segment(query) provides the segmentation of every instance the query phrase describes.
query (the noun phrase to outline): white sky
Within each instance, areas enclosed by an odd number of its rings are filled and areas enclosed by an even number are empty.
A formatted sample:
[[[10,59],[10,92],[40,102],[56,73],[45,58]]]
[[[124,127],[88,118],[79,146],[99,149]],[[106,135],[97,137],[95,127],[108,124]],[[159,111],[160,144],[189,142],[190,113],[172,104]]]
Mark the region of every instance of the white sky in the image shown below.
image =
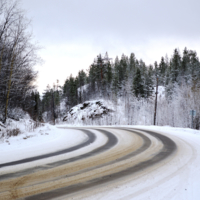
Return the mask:
[[[39,73],[37,84],[40,92],[44,90],[49,83],[52,86],[58,78],[62,86],[64,81],[70,74],[77,75],[78,71],[82,69],[87,69],[99,53],[103,54],[107,51],[110,57],[114,59],[117,55],[121,57],[122,53],[129,56],[131,52],[135,53],[137,59],[142,59],[147,64],[152,64],[156,61],[160,61],[161,56],[171,56],[175,48],[179,48],[182,53],[185,46],[189,49],[196,50],[198,55],[200,54],[200,28],[199,24],[200,14],[199,10],[200,4],[199,0],[140,0],[46,0],[21,0],[21,7],[27,11],[28,18],[32,19],[31,27],[35,41],[38,41],[43,48],[38,52],[40,56],[44,61],[43,66],[35,66]]]

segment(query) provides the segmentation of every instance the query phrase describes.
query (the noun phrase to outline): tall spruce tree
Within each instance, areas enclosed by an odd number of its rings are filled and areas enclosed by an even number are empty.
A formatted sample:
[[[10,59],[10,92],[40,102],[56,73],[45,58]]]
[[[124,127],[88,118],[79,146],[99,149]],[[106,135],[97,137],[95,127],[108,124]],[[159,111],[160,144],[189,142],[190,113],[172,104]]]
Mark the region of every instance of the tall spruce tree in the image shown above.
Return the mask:
[[[181,69],[181,57],[179,52],[177,48],[176,50],[175,48],[174,53],[171,60],[171,79],[172,83],[174,83],[180,81],[180,77],[178,80],[179,73]]]
[[[134,95],[138,98],[144,97],[145,96],[144,85],[142,78],[142,76],[140,68],[137,68],[136,71],[135,78],[134,76],[133,83],[133,89]]]

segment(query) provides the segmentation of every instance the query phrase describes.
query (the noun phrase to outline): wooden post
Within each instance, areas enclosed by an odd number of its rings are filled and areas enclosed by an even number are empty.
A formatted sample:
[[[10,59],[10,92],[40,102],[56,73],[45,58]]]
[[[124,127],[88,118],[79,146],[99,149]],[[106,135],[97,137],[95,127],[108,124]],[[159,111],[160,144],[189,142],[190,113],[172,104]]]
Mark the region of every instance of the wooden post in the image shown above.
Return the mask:
[[[156,119],[157,105],[157,101],[158,87],[158,76],[157,78],[156,91],[155,95],[156,93],[155,104],[154,118],[154,125],[156,125]]]

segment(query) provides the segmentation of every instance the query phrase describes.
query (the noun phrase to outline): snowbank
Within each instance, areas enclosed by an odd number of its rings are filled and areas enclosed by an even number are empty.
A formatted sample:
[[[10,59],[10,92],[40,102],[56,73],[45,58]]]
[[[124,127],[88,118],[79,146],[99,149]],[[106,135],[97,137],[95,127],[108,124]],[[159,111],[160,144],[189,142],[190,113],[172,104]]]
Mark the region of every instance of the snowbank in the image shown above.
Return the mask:
[[[1,156],[0,163],[1,164],[26,158],[44,154],[68,148],[80,143],[88,137],[86,135],[80,132],[66,129],[59,129],[51,125],[48,124],[44,126],[36,129],[32,132],[26,132],[21,134],[17,136],[13,136],[6,139],[5,138],[5,142],[1,140],[0,147]]]

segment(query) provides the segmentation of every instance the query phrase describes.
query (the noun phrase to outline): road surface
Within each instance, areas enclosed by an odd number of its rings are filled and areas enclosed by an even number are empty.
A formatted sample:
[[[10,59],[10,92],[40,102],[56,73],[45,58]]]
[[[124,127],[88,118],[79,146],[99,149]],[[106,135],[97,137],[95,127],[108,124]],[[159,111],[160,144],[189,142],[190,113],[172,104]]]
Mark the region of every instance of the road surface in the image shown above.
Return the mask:
[[[76,146],[56,152],[4,164],[0,165],[0,168],[5,168],[12,165],[21,165],[25,163],[63,154],[79,149],[83,149],[99,138],[93,133],[98,132],[104,135],[107,139],[106,143],[101,145],[94,149],[81,155],[74,156],[74,157],[45,165],[27,169],[15,173],[0,175],[0,199],[4,200],[19,199],[35,200],[50,199],[89,199],[94,195],[113,188],[117,185],[123,184],[129,181],[143,182],[145,175],[155,173],[161,170],[166,170],[166,167],[170,165],[183,153],[189,151],[186,143],[176,137],[164,135],[154,131],[129,128],[99,128],[101,127],[89,128],[78,129],[88,136],[87,140]],[[132,199],[145,192],[145,189],[139,189],[122,199]],[[170,171],[163,181],[173,175]],[[148,188],[152,187],[148,185]]]

